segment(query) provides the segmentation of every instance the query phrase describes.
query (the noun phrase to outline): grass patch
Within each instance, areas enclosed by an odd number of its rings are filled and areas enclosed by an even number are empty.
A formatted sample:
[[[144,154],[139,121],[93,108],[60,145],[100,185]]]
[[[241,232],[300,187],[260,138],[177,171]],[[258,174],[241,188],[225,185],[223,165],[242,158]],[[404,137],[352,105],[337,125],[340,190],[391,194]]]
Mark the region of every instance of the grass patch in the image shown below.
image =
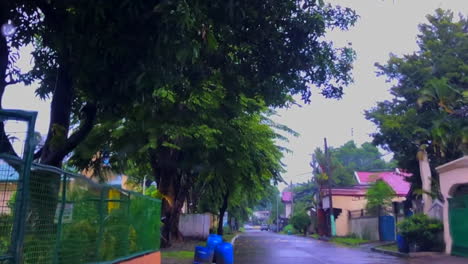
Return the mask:
[[[319,239],[320,236],[317,234],[313,234],[309,236],[316,239]]]
[[[355,237],[332,237],[330,241],[341,245],[350,246],[354,247],[364,243],[366,243],[369,241],[367,240]]]
[[[189,259],[194,258],[194,252],[192,251],[168,251],[166,252],[162,252],[162,257],[165,258],[172,258],[185,259]]]
[[[398,252],[399,252],[398,249],[397,244],[392,244],[388,245],[378,246],[377,248],[389,251]]]
[[[233,238],[238,234],[236,233],[230,233],[232,234],[227,234],[223,235],[223,239],[225,242],[229,242],[230,243]]]

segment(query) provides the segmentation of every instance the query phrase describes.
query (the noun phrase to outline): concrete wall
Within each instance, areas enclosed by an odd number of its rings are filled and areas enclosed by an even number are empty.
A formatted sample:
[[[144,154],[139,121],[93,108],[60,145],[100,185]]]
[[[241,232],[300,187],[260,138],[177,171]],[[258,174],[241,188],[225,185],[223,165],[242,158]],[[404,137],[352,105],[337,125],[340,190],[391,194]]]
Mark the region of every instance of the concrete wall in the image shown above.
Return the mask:
[[[183,236],[186,237],[205,239],[207,238],[210,232],[210,228],[212,225],[212,216],[209,214],[184,214],[180,216],[179,225],[179,229]]]
[[[376,217],[360,217],[362,218],[358,218],[350,219],[349,224],[350,230],[350,234],[355,234],[364,239],[372,240],[375,241],[379,240],[378,229],[378,218]]]
[[[292,203],[285,203],[285,216],[286,218],[290,218],[292,216],[293,212],[293,207]]]
[[[461,185],[468,184],[468,155],[461,158],[443,165],[436,168],[439,174],[439,179],[441,192],[445,200],[452,197],[457,187]],[[446,247],[446,253],[449,254],[451,253],[452,243],[452,238],[450,233],[449,212],[449,207],[448,202],[445,201],[443,211],[444,235],[444,239]]]
[[[350,224],[351,219],[349,219],[349,211],[362,210],[366,208],[367,201],[364,196],[355,196],[333,195],[333,207],[336,208],[342,209],[341,213],[335,221],[336,228],[336,232],[337,236],[345,236],[355,232],[352,231]],[[396,202],[401,202],[406,199],[403,197],[396,197],[391,201]],[[327,196],[323,199],[324,203],[328,198]]]

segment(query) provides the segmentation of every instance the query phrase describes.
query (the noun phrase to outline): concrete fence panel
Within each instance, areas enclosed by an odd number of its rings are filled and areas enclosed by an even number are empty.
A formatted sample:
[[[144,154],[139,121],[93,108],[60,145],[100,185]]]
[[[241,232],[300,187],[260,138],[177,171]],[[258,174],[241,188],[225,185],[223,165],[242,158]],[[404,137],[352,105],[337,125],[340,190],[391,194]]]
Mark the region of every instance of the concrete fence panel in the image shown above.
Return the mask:
[[[364,239],[372,240],[377,241],[375,240],[379,240],[378,229],[378,218],[376,217],[363,217],[359,218],[356,218],[350,219],[350,232],[351,234],[355,234]]]
[[[186,237],[191,238],[206,239],[210,232],[210,228],[212,224],[212,216],[209,214],[184,214],[180,216],[179,225],[179,230],[185,238]]]

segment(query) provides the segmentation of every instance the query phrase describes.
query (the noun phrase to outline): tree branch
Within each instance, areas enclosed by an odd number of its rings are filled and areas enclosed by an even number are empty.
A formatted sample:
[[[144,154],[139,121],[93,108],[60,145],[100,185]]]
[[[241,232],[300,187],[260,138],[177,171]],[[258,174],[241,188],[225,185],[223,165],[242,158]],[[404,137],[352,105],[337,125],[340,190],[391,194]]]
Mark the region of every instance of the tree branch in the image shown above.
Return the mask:
[[[34,152],[33,160],[39,159],[40,158],[42,154],[43,148],[40,149],[40,150],[35,153]]]
[[[83,107],[82,112],[84,115],[84,119],[79,129],[69,137],[65,144],[63,152],[65,152],[63,156],[67,155],[70,152],[78,146],[78,144],[82,142],[90,132],[94,126],[95,121],[96,117],[97,109],[95,105],[91,103],[88,103]]]
[[[5,86],[12,85],[22,82],[19,80],[13,80],[8,82],[7,83],[6,81]]]
[[[51,161],[61,160],[82,142],[90,132],[94,126],[94,124],[96,117],[97,109],[95,105],[91,103],[87,103],[83,108],[81,112],[84,116],[81,122],[79,129],[68,138],[65,143],[63,148],[59,151],[55,152],[47,161],[40,161],[46,164]]]

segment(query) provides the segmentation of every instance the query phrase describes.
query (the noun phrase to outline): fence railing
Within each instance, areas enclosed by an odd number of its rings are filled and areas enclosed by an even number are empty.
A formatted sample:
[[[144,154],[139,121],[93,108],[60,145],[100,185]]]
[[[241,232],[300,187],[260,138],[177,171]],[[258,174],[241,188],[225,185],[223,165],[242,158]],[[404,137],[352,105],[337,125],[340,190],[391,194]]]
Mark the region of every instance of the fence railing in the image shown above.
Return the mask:
[[[17,263],[94,263],[105,262],[112,263],[117,260],[158,250],[160,245],[160,223],[161,201],[153,198],[112,186],[95,183],[84,176],[64,171],[58,168],[36,164],[27,163],[28,151],[26,147],[31,140],[31,133],[27,134],[21,155],[15,155],[0,153],[0,262]],[[6,132],[9,138],[18,138]],[[5,123],[4,115],[1,123]],[[5,113],[0,110],[0,116]],[[10,142],[14,145],[18,143]]]
[[[377,216],[376,212],[372,212],[365,209],[361,209],[363,210],[353,210],[349,211],[349,217],[350,219],[366,217],[375,217]]]

